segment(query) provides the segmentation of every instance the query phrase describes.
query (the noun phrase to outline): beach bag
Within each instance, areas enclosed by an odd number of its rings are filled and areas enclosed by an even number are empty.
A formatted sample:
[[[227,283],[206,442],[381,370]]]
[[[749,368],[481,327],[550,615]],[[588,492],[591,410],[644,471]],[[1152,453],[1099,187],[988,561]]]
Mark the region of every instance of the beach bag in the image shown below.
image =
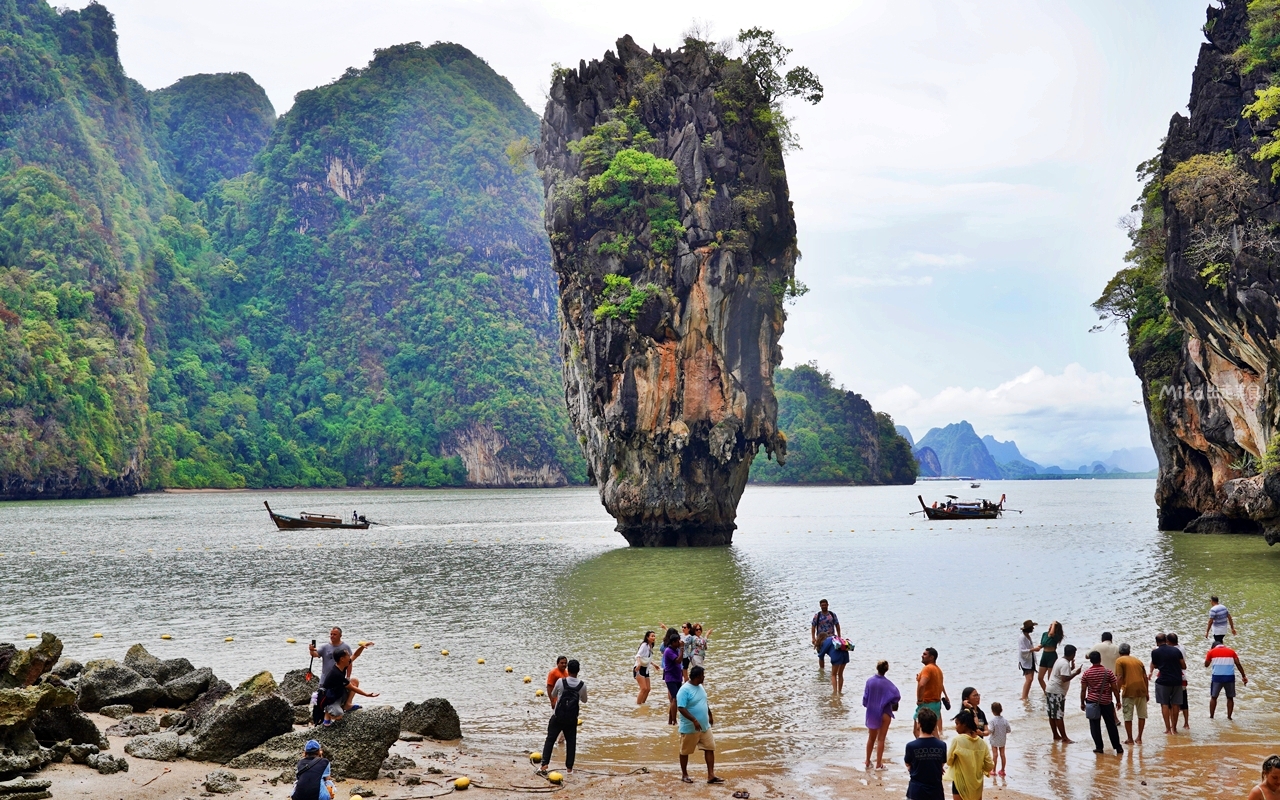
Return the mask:
[[[1102,718],[1101,706],[1099,703],[1087,702],[1085,706],[1085,714],[1087,719],[1092,720],[1098,720]]]
[[[576,686],[572,687],[562,678],[562,692],[553,711],[553,717],[563,725],[576,727],[579,716],[580,706],[579,692],[585,684],[581,682]]]
[[[320,800],[334,800],[336,797],[336,788],[333,779],[330,777],[325,777],[322,784],[320,794]]]

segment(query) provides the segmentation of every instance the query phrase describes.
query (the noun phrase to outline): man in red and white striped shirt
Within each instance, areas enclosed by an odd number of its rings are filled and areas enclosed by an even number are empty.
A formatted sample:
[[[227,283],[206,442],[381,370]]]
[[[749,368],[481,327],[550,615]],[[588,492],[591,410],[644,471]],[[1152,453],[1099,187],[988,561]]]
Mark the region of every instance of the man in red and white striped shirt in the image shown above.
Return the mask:
[[[1095,753],[1103,753],[1103,742],[1101,732],[1101,723],[1105,721],[1111,743],[1118,755],[1123,753],[1119,735],[1116,712],[1121,706],[1121,699],[1119,682],[1115,674],[1101,665],[1101,655],[1096,651],[1091,651],[1088,657],[1092,666],[1081,675],[1081,707],[1089,717],[1091,734],[1095,744]],[[1091,717],[1092,710],[1088,705],[1097,706],[1098,718]]]

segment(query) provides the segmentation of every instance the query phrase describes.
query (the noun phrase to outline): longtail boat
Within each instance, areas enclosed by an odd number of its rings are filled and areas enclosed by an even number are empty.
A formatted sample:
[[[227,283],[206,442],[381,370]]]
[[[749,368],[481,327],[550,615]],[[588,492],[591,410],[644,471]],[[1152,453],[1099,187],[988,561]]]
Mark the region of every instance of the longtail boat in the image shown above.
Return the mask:
[[[319,528],[326,529],[369,529],[370,523],[361,516],[356,523],[344,522],[342,518],[331,515],[302,512],[299,517],[292,517],[275,513],[270,508],[269,504],[264,500],[264,504],[272,521],[276,524],[277,528],[282,530]]]
[[[1004,510],[1005,495],[1002,494],[999,503],[986,500],[961,501],[953,495],[947,495],[946,503],[940,504],[936,503],[932,506],[927,505],[918,494],[918,499],[925,515],[931,520],[950,520],[995,519],[999,518]]]

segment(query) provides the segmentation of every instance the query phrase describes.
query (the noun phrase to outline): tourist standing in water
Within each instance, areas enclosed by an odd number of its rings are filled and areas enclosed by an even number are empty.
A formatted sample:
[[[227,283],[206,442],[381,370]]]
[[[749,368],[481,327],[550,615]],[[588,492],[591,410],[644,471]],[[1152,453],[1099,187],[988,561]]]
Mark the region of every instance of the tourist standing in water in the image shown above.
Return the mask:
[[[973,714],[966,710],[959,713],[955,719],[955,729],[959,735],[952,739],[948,748],[947,762],[952,780],[952,796],[961,800],[982,800],[985,776],[994,770],[994,763],[988,745],[975,731]]]
[[[829,656],[831,660],[831,671],[830,678],[833,694],[840,695],[843,691],[843,676],[850,658],[848,642],[835,635],[828,637],[822,644],[818,652],[820,657]]]
[[[1123,716],[1126,733],[1126,744],[1141,743],[1147,717],[1147,705],[1150,698],[1149,683],[1145,667],[1139,659],[1131,655],[1131,649],[1129,643],[1122,643],[1119,647],[1115,672],[1121,687]],[[1138,734],[1136,740],[1133,735],[1133,718],[1136,713],[1138,720]]]
[[[1007,765],[1006,749],[1007,736],[1012,730],[1011,726],[1002,714],[1003,708],[1001,704],[994,701],[991,705],[993,713],[989,728],[990,732],[989,745],[992,751],[992,758],[998,768],[996,775],[1005,776]]]
[[[820,610],[813,618],[811,622],[811,635],[813,647],[818,653],[820,670],[825,666],[824,656],[821,652],[821,647],[827,638],[833,635],[841,636],[840,624],[835,613],[829,611],[829,605],[827,599],[821,599],[820,604]]]
[[[980,707],[981,695],[975,687],[965,687],[962,691],[962,702],[961,711],[968,711],[974,716],[974,730],[977,735],[985,737],[990,733],[986,715]]]
[[[676,698],[682,684],[682,646],[680,634],[674,628],[669,628],[664,638],[663,655],[663,679],[669,693],[669,725],[676,725]]]
[[[1050,727],[1055,742],[1072,743],[1065,730],[1065,717],[1066,699],[1071,681],[1082,672],[1082,667],[1076,666],[1075,659],[1077,652],[1076,646],[1068,644],[1063,647],[1063,656],[1056,661],[1050,673],[1045,696]]]
[[[1109,739],[1117,754],[1122,756],[1123,748],[1120,741],[1116,716],[1116,711],[1122,707],[1119,685],[1116,675],[1101,665],[1101,655],[1093,650],[1088,657],[1092,666],[1081,675],[1081,708],[1089,719],[1091,735],[1095,744],[1094,752],[1100,754],[1104,753],[1101,725],[1105,722]]]
[[[1114,672],[1116,663],[1119,653],[1119,648],[1114,642],[1111,632],[1103,632],[1101,635],[1101,641],[1093,646],[1089,652],[1095,651],[1099,653],[1101,657],[1103,666]]]
[[[922,709],[916,721],[919,732],[918,737],[906,745],[903,762],[909,769],[910,779],[906,794],[907,800],[944,800],[943,774],[947,761],[947,745],[936,736],[939,718],[931,709]]]
[[[646,703],[651,687],[649,671],[652,659],[652,649],[656,639],[656,633],[651,630],[646,632],[635,656],[635,665],[633,669],[633,675],[639,687],[639,691],[636,701],[637,705],[642,705]]]
[[[1211,634],[1215,644],[1222,644],[1228,631],[1233,635],[1237,635],[1232,617],[1228,609],[1220,603],[1219,596],[1211,596],[1211,607],[1209,613],[1209,620],[1205,635],[1207,639]]]
[[[704,635],[702,623],[695,623],[693,629],[693,644],[690,656],[690,667],[695,666],[704,666],[704,660],[710,637],[712,630],[707,630]]]
[[[567,668],[568,664],[567,656],[557,656],[555,667],[549,671],[546,681],[546,694],[553,709],[558,700],[553,691],[556,684],[559,680],[570,675]]]
[[[703,685],[705,672],[701,666],[690,668],[689,681],[680,688],[678,696],[680,747],[680,763],[683,783],[693,783],[687,771],[689,757],[697,750],[703,750],[708,775],[707,784],[719,784],[725,781],[715,775],[715,741],[711,730],[714,720]]]
[[[1189,729],[1189,677],[1186,666],[1188,662],[1185,647],[1180,645],[1178,635],[1172,632],[1167,634],[1168,645],[1175,648],[1181,653],[1184,663],[1181,684],[1181,694],[1180,709],[1183,719],[1183,729]],[[1176,726],[1176,715],[1175,717],[1175,728]]]
[[[1155,699],[1161,708],[1166,734],[1176,734],[1182,693],[1182,674],[1186,667],[1185,660],[1178,648],[1169,645],[1167,634],[1159,634],[1156,638],[1157,646],[1151,653],[1149,676],[1155,675]]]
[[[1272,755],[1263,762],[1261,770],[1262,782],[1253,789],[1248,796],[1246,800],[1280,800],[1280,756]]]
[[[866,710],[865,722],[869,732],[866,753],[866,767],[870,770],[873,748],[875,749],[876,770],[884,769],[883,756],[886,735],[893,717],[893,712],[897,710],[901,697],[899,689],[886,676],[889,666],[888,661],[882,660],[877,663],[877,674],[872,676],[866,681],[862,703]],[[833,670],[835,662],[833,655]]]
[[[945,688],[943,671],[937,666],[938,651],[934,648],[929,646],[923,651],[921,659],[923,667],[916,677],[916,710],[913,716],[915,721],[914,732],[917,738],[920,734],[919,715],[923,709],[930,709],[940,721],[944,699],[949,710],[950,702]]]
[[[1031,634],[1035,627],[1036,623],[1029,619],[1024,621],[1018,641],[1018,665],[1024,676],[1024,683],[1021,698],[1024,701],[1028,700],[1031,686],[1036,674],[1035,654],[1040,648],[1035,646],[1031,639]]]
[[[1233,717],[1235,692],[1235,671],[1239,670],[1243,685],[1247,685],[1247,677],[1235,651],[1224,644],[1219,644],[1207,652],[1205,660],[1205,667],[1212,667],[1211,680],[1211,697],[1208,717],[1213,718],[1216,710],[1219,692],[1225,690],[1227,699],[1227,717],[1230,721]]]
[[[1046,677],[1058,657],[1057,647],[1065,637],[1061,623],[1055,620],[1051,622],[1048,628],[1042,635],[1040,645],[1041,654],[1039,663],[1038,682],[1043,692],[1047,691],[1046,684]]]

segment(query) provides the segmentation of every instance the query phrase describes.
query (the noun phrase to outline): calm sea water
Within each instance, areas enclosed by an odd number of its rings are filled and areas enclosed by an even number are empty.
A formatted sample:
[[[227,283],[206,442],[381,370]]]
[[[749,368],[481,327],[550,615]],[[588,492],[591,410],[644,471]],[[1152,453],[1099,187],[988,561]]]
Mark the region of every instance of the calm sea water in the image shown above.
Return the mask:
[[[539,747],[549,709],[535,694],[558,653],[580,658],[591,695],[580,740],[583,763],[650,764],[674,759],[660,682],[646,708],[635,708],[631,658],[645,630],[693,619],[714,630],[706,663],[722,761],[744,765],[786,764],[800,771],[863,763],[862,683],[882,657],[908,698],[923,647],[936,646],[952,698],[967,684],[981,688],[985,703],[1000,701],[1011,724],[1009,786],[1051,797],[1239,796],[1254,780],[1280,720],[1272,701],[1280,681],[1271,641],[1280,600],[1280,553],[1258,538],[1164,533],[1155,530],[1152,481],[990,482],[978,492],[943,482],[903,487],[747,488],[733,548],[699,550],[628,549],[591,489],[160,494],[124,499],[0,504],[0,641],[47,629],[60,635],[71,658],[119,657],[138,640],[160,657],[184,656],[233,682],[266,668],[277,674],[307,665],[306,642],[341,624],[348,640],[377,642],[356,664],[362,683],[391,703],[447,696],[461,713],[467,747],[508,753]],[[1190,651],[1192,734],[1167,744],[1156,710],[1144,744],[1122,758],[1093,756],[1083,713],[1070,709],[1066,726],[1079,745],[1052,746],[1038,686],[1022,704],[1015,643],[1019,624],[1028,616],[1043,624],[1061,619],[1069,642],[1086,649],[1107,629],[1146,658],[1157,630],[1178,631]],[[1237,700],[1237,721],[1208,720],[1204,629],[1210,592],[1231,606],[1240,636],[1233,639],[1251,679]],[[809,646],[809,619],[825,596],[857,647],[846,675],[846,698],[834,700]],[[947,493],[999,497],[1026,512],[988,523],[931,523],[909,515],[920,493],[931,499]],[[359,512],[385,524],[366,531],[277,532],[261,506],[267,499],[277,511]],[[896,762],[910,736],[909,713],[890,729],[888,749]],[[906,786],[896,767],[884,779],[890,792]]]

